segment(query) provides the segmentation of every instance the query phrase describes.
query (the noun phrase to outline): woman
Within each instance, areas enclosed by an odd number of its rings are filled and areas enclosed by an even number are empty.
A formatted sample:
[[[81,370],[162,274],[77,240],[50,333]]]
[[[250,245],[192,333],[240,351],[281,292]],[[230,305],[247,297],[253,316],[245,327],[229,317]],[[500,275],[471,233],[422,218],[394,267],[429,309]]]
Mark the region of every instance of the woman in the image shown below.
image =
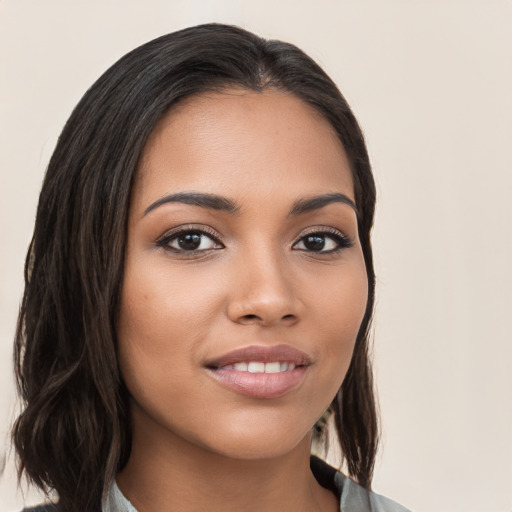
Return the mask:
[[[95,83],[76,107],[63,131],[49,165],[40,196],[34,235],[26,262],[26,287],[16,335],[16,371],[25,407],[13,430],[21,470],[40,488],[55,491],[57,503],[41,510],[106,511],[187,510],[401,511],[406,509],[369,491],[377,447],[377,419],[368,354],[368,333],[374,298],[374,277],[370,239],[376,193],[363,137],[354,116],[334,84],[312,60],[291,44],[264,40],[237,27],[212,24],[182,30],[147,43],[122,58]],[[312,439],[325,439],[326,420],[331,414],[351,480],[310,454]]]

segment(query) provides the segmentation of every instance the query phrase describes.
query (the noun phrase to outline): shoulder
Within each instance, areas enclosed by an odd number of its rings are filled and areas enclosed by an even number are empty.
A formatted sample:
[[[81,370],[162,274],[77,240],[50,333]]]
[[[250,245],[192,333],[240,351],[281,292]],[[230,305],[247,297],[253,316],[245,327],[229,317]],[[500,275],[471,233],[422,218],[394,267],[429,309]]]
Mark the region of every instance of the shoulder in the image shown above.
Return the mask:
[[[341,473],[337,472],[335,478],[335,484],[340,492],[340,509],[344,512],[410,512],[408,509],[392,500],[368,490],[362,487],[352,480]]]
[[[368,490],[359,485],[355,482],[341,473],[337,471],[322,460],[315,457],[312,460],[311,467],[315,476],[320,484],[335,491],[340,500],[340,511],[347,512],[410,512],[407,508],[385,497]]]
[[[56,506],[51,504],[48,504],[44,505],[40,505],[32,507],[25,508],[20,512],[56,512]]]

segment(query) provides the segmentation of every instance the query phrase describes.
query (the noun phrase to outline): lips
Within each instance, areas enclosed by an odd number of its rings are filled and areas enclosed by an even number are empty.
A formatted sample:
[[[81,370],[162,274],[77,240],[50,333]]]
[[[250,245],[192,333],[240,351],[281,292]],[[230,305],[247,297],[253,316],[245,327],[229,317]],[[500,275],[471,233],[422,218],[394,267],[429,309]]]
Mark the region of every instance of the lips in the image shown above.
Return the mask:
[[[223,366],[215,369],[243,371],[251,373],[279,373],[285,371],[292,371],[296,366],[293,362],[282,362],[278,361],[266,362],[267,363],[256,361],[246,361],[240,362],[230,365]]]
[[[311,364],[309,357],[303,352],[288,345],[264,346],[255,345],[232,351],[217,358],[207,361],[206,366],[214,368],[219,368],[238,363],[252,361],[266,363],[278,361],[293,363],[297,366],[302,366]]]
[[[214,379],[225,387],[239,394],[255,398],[276,398],[284,395],[296,388],[302,382],[311,363],[310,358],[303,352],[287,345],[280,345],[276,346],[251,346],[236,350],[209,361],[205,365],[208,372]]]

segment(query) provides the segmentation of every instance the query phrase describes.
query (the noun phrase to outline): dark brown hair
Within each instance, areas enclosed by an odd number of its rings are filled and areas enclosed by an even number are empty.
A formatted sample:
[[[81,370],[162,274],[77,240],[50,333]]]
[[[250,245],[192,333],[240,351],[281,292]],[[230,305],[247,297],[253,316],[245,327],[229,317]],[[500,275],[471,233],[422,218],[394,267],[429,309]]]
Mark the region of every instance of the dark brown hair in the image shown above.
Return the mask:
[[[98,510],[105,487],[128,460],[131,441],[128,395],[120,374],[117,359],[116,325],[122,281],[130,195],[141,151],[158,120],[180,100],[207,91],[218,91],[233,86],[258,91],[273,88],[291,93],[313,107],[330,122],[346,150],[352,170],[358,216],[358,227],[369,283],[367,306],[348,373],[332,405],[336,428],[349,474],[366,487],[370,486],[377,448],[378,430],[369,353],[369,327],[374,301],[374,275],[370,238],[375,202],[375,188],[363,135],[347,103],[323,69],[294,45],[272,40],[265,40],[238,27],[210,24],[185,29],[153,40],[130,52],[105,72],[83,97],[65,125],[47,169],[40,196],[33,238],[28,251],[25,269],[25,288],[15,340],[15,364],[18,388],[25,407],[14,426],[13,437],[19,461],[20,477],[24,472],[40,489],[57,491],[60,511]]]

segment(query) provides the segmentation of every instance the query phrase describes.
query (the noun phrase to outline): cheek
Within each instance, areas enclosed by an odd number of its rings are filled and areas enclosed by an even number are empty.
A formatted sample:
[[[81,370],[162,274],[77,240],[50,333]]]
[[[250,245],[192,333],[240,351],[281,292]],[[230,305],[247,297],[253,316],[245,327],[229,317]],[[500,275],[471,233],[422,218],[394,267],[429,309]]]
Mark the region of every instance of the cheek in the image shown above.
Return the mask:
[[[188,370],[190,359],[195,354],[193,347],[204,332],[209,321],[214,315],[219,302],[214,294],[215,283],[206,281],[196,272],[171,272],[167,263],[138,265],[127,261],[121,297],[121,305],[118,326],[119,356],[122,373],[125,381],[133,395],[150,394],[154,391],[153,387],[171,376],[178,381],[183,378]]]
[[[191,266],[190,270],[178,272],[164,262],[163,264],[127,266],[123,287],[119,322],[118,326],[119,338],[127,343],[139,345],[150,354],[163,355],[172,342],[175,349],[187,348],[187,344],[192,343],[201,327],[215,315],[219,307],[218,288],[218,279],[215,272],[210,272],[207,276]],[[173,339],[180,342],[173,343]]]
[[[365,313],[368,296],[368,283],[365,265],[361,255],[361,259],[356,259],[345,267],[337,278],[326,279],[322,288],[316,288],[317,292],[315,298],[316,307],[311,322],[313,329],[322,341],[319,346],[320,351],[319,356],[323,361],[326,379],[325,384],[330,389],[329,393],[333,398],[342,383],[351,361],[356,340]]]
[[[316,293],[314,301],[316,304],[315,309],[318,316],[315,320],[319,330],[327,332],[334,336],[338,333],[338,338],[348,340],[354,338],[353,333],[358,331],[365,312],[368,296],[368,283],[365,265],[362,257],[348,264],[336,275],[332,276],[326,275],[322,281],[316,282],[313,289]]]
[[[127,259],[124,278],[118,327],[118,348],[121,373],[133,400],[161,424],[168,424],[169,418],[179,416],[184,422],[187,415],[193,414],[189,403],[197,404],[195,410],[205,411],[209,404],[205,392],[205,378],[200,371],[206,352],[221,339],[226,327],[225,313],[227,288],[230,282],[226,275],[227,270],[232,273],[232,266],[211,262],[207,265],[197,265],[181,262],[177,264],[160,255],[148,261],[138,260],[135,256]],[[194,416],[189,422],[196,424],[199,419]]]

